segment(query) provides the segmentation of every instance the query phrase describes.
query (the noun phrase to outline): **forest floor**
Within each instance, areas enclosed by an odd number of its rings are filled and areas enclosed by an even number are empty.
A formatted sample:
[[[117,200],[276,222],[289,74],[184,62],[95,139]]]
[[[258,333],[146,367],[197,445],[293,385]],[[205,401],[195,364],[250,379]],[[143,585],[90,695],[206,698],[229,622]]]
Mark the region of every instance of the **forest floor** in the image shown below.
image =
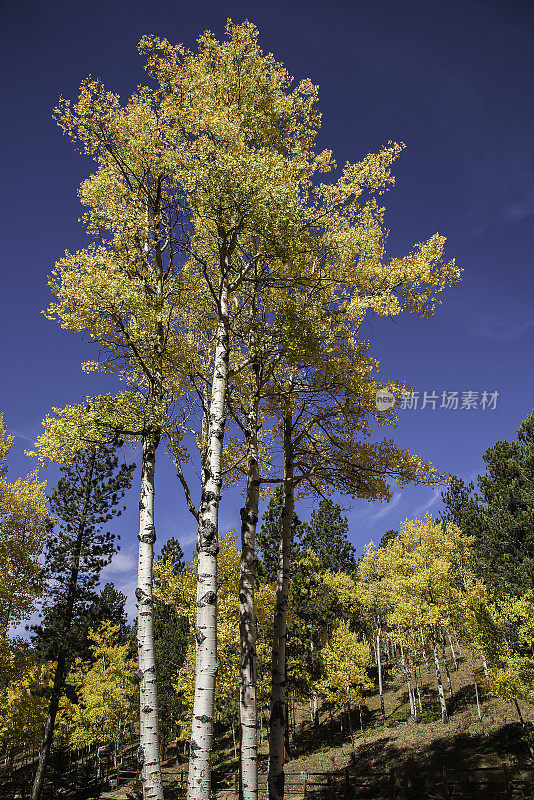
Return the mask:
[[[357,709],[353,714],[354,758],[346,721],[321,711],[318,727],[311,724],[308,706],[296,707],[296,723],[291,739],[291,756],[286,765],[286,797],[313,797],[334,800],[338,798],[418,800],[456,798],[526,800],[534,797],[534,764],[523,736],[515,706],[480,692],[482,719],[478,719],[474,686],[466,661],[460,659],[458,672],[451,669],[452,697],[448,697],[446,678],[445,685],[449,715],[449,724],[442,724],[433,672],[421,671],[423,712],[416,723],[411,722],[407,690],[400,676],[387,675],[384,695],[386,724],[381,724],[379,693],[368,693],[364,699],[361,731]],[[231,741],[221,741],[214,767],[217,800],[235,799],[234,783],[237,766]],[[186,774],[187,764],[179,765],[173,757],[164,764],[164,782],[169,800],[182,797],[180,784]],[[264,739],[259,748],[260,800],[266,797],[267,743]],[[138,797],[136,787],[132,784],[111,792],[102,793],[101,800],[115,800]],[[534,709],[524,708],[524,719],[534,722]]]

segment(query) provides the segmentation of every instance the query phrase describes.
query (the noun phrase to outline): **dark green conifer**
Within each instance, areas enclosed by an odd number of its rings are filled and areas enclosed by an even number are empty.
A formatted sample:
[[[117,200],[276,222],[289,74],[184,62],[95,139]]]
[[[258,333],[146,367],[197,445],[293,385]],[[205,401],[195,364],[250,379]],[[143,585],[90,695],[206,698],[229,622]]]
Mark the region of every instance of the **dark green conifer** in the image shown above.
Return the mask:
[[[42,657],[55,663],[54,681],[32,793],[32,800],[40,800],[53,738],[55,721],[68,670],[76,657],[82,653],[90,624],[90,608],[94,611],[98,598],[97,589],[101,571],[110,561],[117,548],[116,535],[105,528],[110,521],[122,512],[118,505],[131,484],[134,465],[119,465],[114,443],[106,442],[79,452],[71,465],[61,467],[62,476],[49,499],[51,514],[50,534],[46,545],[44,570],[47,584],[47,594],[43,609],[42,623],[34,629],[37,648]]]

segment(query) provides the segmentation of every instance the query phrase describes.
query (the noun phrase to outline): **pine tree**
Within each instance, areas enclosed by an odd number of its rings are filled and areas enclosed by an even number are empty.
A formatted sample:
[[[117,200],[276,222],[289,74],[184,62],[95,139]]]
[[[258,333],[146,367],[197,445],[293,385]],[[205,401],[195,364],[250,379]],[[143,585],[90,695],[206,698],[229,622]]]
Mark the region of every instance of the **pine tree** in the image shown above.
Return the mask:
[[[179,732],[179,722],[182,710],[182,703],[174,687],[175,678],[185,659],[189,635],[189,620],[183,615],[178,613],[173,605],[162,600],[159,591],[160,585],[157,577],[160,565],[165,564],[172,570],[172,575],[177,579],[184,569],[183,552],[178,540],[171,536],[163,546],[155,567],[154,635],[157,676],[158,708],[160,727],[160,745],[163,759],[167,743]]]
[[[313,511],[309,523],[305,524],[301,542],[303,550],[310,549],[318,556],[320,569],[324,571],[329,570],[335,572],[341,571],[350,572],[354,571],[356,567],[355,549],[347,537],[349,529],[347,517],[341,517],[341,507],[328,498],[322,498],[319,503],[318,509]]]
[[[281,520],[283,508],[283,486],[277,486],[273,491],[269,500],[267,508],[262,517],[262,525],[257,534],[257,548],[258,556],[257,577],[259,582],[273,583],[276,578],[281,526]],[[300,538],[302,534],[303,525],[295,512],[293,519],[292,528],[292,559],[298,556],[300,549]]]
[[[382,536],[378,545],[379,548],[387,546],[397,535],[398,537],[398,531],[394,529],[390,529]]]
[[[512,442],[499,441],[487,450],[483,457],[487,470],[478,476],[478,492],[471,482],[466,484],[459,478],[453,477],[447,492],[442,495],[445,507],[442,517],[444,521],[453,521],[462,529],[475,537],[473,549],[478,572],[495,596],[511,593],[519,597],[533,587],[534,578],[534,412],[532,412],[517,430],[517,440]]]
[[[483,526],[476,546],[484,571],[486,582],[498,593],[513,593],[519,595],[534,588],[534,410],[517,430],[517,440],[513,442],[500,441],[488,449],[483,457],[487,469],[478,479],[482,500],[486,508],[483,512]]]
[[[126,595],[117,589],[112,582],[107,582],[89,608],[88,607],[87,616],[91,628],[96,629],[105,621],[118,626],[119,634],[119,643],[122,645],[131,633],[131,626],[129,625],[125,609],[126,599]]]
[[[48,589],[44,610],[45,627],[41,626],[37,632],[40,642],[52,656],[55,664],[53,684],[35,778],[32,790],[32,800],[37,800],[41,797],[47,764],[53,739],[55,721],[67,673],[79,651],[80,643],[80,632],[84,627],[83,622],[88,610],[97,599],[96,591],[101,570],[111,559],[116,549],[115,534],[103,528],[122,511],[117,506],[126,489],[131,486],[133,466],[119,465],[113,443],[104,443],[83,451],[79,451],[71,465],[60,467],[63,474],[49,500],[52,514],[56,520],[46,546],[44,570]]]

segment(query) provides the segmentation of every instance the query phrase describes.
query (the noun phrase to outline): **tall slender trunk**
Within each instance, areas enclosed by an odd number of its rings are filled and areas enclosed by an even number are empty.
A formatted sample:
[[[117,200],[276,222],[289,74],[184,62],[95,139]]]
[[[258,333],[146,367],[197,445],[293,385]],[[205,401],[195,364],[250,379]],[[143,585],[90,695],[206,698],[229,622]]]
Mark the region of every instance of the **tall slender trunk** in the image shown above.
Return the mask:
[[[225,422],[225,411],[228,376],[229,344],[228,304],[227,292],[223,285],[221,293],[213,378],[207,433],[208,444],[202,468],[202,489],[198,520],[198,563],[195,636],[196,641],[195,689],[192,724],[187,796],[188,800],[209,800],[211,789],[211,775],[215,687],[217,667],[217,557],[219,549],[218,530],[218,516],[221,487],[221,464]]]
[[[452,682],[451,679],[446,657],[446,652],[443,638],[442,651],[442,656],[448,684],[449,698],[452,698],[453,694]]]
[[[401,662],[406,681],[407,683],[410,707],[411,718],[414,719],[416,718],[416,714],[415,697],[413,690],[411,681],[410,672],[406,664],[402,642],[400,638],[400,628],[399,631],[399,640],[401,655]]]
[[[474,653],[476,652],[478,655],[478,651],[475,651],[471,648],[469,650],[469,666],[474,684],[478,718],[480,722],[482,717],[480,705],[480,700],[478,683],[475,670],[474,659]]]
[[[484,674],[487,679],[489,677],[489,673],[487,663],[485,656],[485,655],[481,650],[480,653],[481,659],[482,661]]]
[[[439,662],[437,641],[434,645],[434,659],[438,692],[443,723],[448,723],[448,716],[444,693]]]
[[[290,553],[294,510],[293,459],[292,436],[292,415],[288,412],[284,417],[284,506],[282,514],[281,534],[278,557],[277,582],[274,618],[274,628],[272,652],[269,746],[269,763],[268,782],[269,800],[283,800],[285,779],[284,770],[284,744],[286,720],[286,657],[287,611],[289,588]]]
[[[455,671],[458,671],[458,664],[452,640],[449,629],[447,629],[447,637],[449,642],[450,650],[454,666]]]
[[[286,698],[285,711],[285,718],[286,722],[284,730],[284,764],[292,758],[291,751],[290,732],[289,727],[290,729],[289,703]],[[287,673],[287,657],[286,659],[286,675]]]
[[[163,800],[158,710],[154,628],[153,574],[154,546],[156,538],[154,513],[156,452],[160,441],[161,431],[158,427],[152,427],[149,422],[142,436],[142,463],[139,507],[140,517],[138,564],[138,579],[136,593],[138,614],[137,629],[138,655],[138,671],[140,706],[139,726],[140,734],[137,754],[141,773],[143,800]],[[163,264],[159,237],[156,236],[155,250],[156,282],[155,303],[154,352],[156,364],[152,377],[150,399],[159,401],[163,400],[163,362],[165,347],[165,333],[163,321]],[[153,209],[154,217],[151,221],[151,212],[147,203],[147,240],[144,253],[148,254],[148,231],[151,224],[157,217],[157,210]],[[156,232],[160,229],[156,220]]]
[[[138,754],[143,791],[143,800],[163,800],[163,791],[161,775],[158,728],[158,712],[154,636],[153,565],[154,542],[156,538],[154,521],[155,459],[159,438],[158,434],[148,431],[143,434],[142,443],[142,464],[139,508],[140,516],[138,574],[138,583],[136,591],[138,614],[137,636],[138,646],[138,671],[140,702],[140,736]]]
[[[478,687],[478,683],[476,677],[474,677],[474,684],[476,700],[477,708],[478,719],[481,720],[481,711],[480,704]]]
[[[350,703],[346,703],[346,710],[348,722],[349,732],[351,741],[352,755],[352,760],[354,764],[356,760],[355,742],[352,728],[351,713],[351,708]]]
[[[44,730],[37,768],[32,789],[31,800],[40,800],[45,777],[47,765],[50,754],[53,738],[55,722],[61,696],[63,689],[66,671],[66,662],[64,653],[60,652],[56,664],[53,686],[46,720]]]
[[[419,709],[419,711],[422,715],[422,706],[420,689],[420,685],[417,672],[417,668],[415,666],[414,671],[414,681],[417,693],[417,697]]]
[[[312,683],[310,699],[310,720],[315,729],[319,727],[318,699],[314,684]],[[313,638],[313,627],[310,623],[309,630],[310,628],[310,659],[312,667],[312,674],[314,674],[314,668],[313,668],[315,656],[315,650]]]
[[[53,740],[55,722],[62,692],[67,668],[67,654],[65,648],[65,642],[60,637],[52,692],[40,750],[37,768],[32,788],[31,800],[39,800],[41,796],[49,757]],[[85,535],[87,515],[93,486],[93,476],[97,451],[93,448],[85,479],[86,483],[83,505],[81,510],[68,587],[62,624],[64,636],[67,635],[72,622],[78,579],[81,553]]]
[[[378,675],[381,712],[382,724],[385,724],[385,712],[383,692],[382,672],[381,657],[381,647],[380,643],[381,635],[381,627],[379,622],[377,631],[376,642],[376,660]]]
[[[419,631],[422,648],[422,654],[426,669],[427,673],[430,671],[427,655],[426,650],[425,643],[423,635],[422,627],[420,625],[419,627]]]
[[[255,580],[255,540],[259,501],[258,423],[259,399],[257,393],[250,405],[247,423],[247,485],[245,505],[241,510],[241,560],[239,594],[241,660],[240,665],[241,675],[240,700],[242,800],[257,800],[258,793],[257,772],[257,721],[256,678],[257,670],[254,586]]]

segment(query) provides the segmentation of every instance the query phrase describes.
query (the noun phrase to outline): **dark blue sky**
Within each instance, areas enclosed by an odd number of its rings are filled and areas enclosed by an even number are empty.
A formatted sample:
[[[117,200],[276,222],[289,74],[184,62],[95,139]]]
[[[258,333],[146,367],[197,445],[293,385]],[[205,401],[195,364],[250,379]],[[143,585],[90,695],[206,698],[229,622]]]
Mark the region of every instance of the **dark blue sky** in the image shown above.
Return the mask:
[[[50,409],[113,388],[99,376],[83,376],[78,364],[92,355],[91,346],[40,315],[50,299],[45,277],[66,248],[74,250],[86,245],[76,190],[92,165],[77,154],[50,117],[59,94],[73,98],[82,79],[91,73],[125,98],[146,77],[135,45],[143,34],[154,33],[193,47],[197,36],[208,27],[221,37],[227,16],[238,22],[248,18],[259,27],[263,49],[274,53],[297,79],[308,76],[319,85],[323,125],[319,145],[331,147],[339,164],[357,160],[393,138],[408,145],[394,167],[398,186],[385,196],[391,255],[399,255],[437,231],[447,236],[447,251],[465,270],[461,285],[442,294],[443,303],[434,319],[424,321],[414,317],[370,321],[365,330],[381,363],[383,379],[401,378],[418,390],[439,393],[438,408],[400,411],[395,439],[445,470],[469,478],[482,470],[482,454],[496,439],[510,439],[534,405],[531,358],[534,329],[532,247],[534,200],[533,3],[480,0],[393,0],[230,2],[140,2],[136,0],[77,2],[2,2],[2,8],[2,210],[2,373],[0,402],[9,430],[17,436],[8,474],[13,479],[30,468],[22,452],[39,434],[40,421]],[[407,487],[387,505],[346,502],[353,540],[358,547],[408,517],[441,508],[438,493]],[[169,465],[161,457],[158,481],[158,546],[171,534],[180,537],[189,556],[196,535]],[[131,594],[135,571],[136,505],[134,496],[127,514],[120,523],[124,549],[107,574]],[[442,392],[499,391],[496,410],[440,410]],[[221,530],[238,525],[239,493],[230,493],[222,503]]]

